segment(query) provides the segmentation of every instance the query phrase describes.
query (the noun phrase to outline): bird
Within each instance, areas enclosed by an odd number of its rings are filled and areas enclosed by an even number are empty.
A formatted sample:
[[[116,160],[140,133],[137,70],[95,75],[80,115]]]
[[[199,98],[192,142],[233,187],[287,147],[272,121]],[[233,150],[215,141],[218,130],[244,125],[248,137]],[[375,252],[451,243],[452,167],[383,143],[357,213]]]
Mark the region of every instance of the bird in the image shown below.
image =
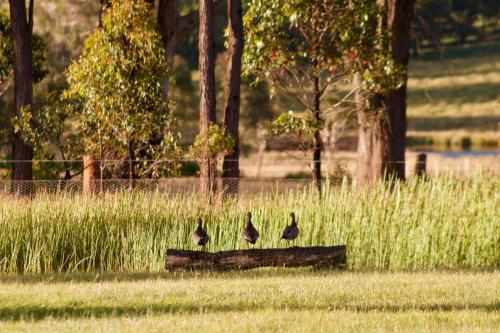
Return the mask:
[[[255,244],[259,236],[258,232],[255,228],[252,223],[252,216],[251,212],[247,212],[247,221],[246,226],[243,230],[243,237],[248,243]]]
[[[299,229],[296,222],[295,214],[292,212],[290,215],[292,221],[290,225],[288,225],[284,230],[281,239],[284,239],[288,241],[293,241],[295,240],[299,233]]]
[[[192,241],[194,245],[201,246],[201,247],[205,246],[208,242],[210,238],[206,231],[203,229],[202,224],[202,219],[199,217],[197,220],[197,227],[192,236]]]

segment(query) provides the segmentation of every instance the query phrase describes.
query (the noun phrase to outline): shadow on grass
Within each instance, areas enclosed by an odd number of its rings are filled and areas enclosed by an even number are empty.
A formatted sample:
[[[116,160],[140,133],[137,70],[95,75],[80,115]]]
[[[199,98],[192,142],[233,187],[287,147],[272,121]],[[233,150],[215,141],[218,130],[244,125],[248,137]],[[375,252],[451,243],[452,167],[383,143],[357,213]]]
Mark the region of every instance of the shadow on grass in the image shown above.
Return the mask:
[[[410,64],[410,79],[432,79],[442,77],[460,77],[466,75],[472,75],[477,76],[499,72],[495,65],[500,59],[500,39],[499,41],[487,42],[462,46],[454,46],[446,47],[444,55],[435,50],[427,50],[418,58],[412,57]]]
[[[426,62],[416,63],[411,67],[409,77],[411,79],[437,79],[445,76],[453,80],[455,78],[460,78],[466,75],[477,75],[477,76],[490,74],[493,72],[500,72],[494,69],[489,68],[485,69],[481,69],[477,68],[478,64],[470,60],[467,62],[463,62],[459,64],[452,62],[442,61],[434,63],[432,65]],[[460,68],[457,70],[457,65]]]
[[[237,312],[271,310],[289,310],[304,311],[308,310],[325,311],[336,311],[340,310],[358,312],[384,312],[393,313],[409,311],[434,312],[469,311],[498,312],[500,308],[500,303],[486,304],[455,304],[445,303],[441,304],[419,305],[344,305],[340,304],[318,305],[311,306],[298,304],[269,305],[241,304],[241,302],[234,304],[205,304],[201,302],[197,304],[155,304],[131,306],[64,306],[56,307],[32,306],[0,307],[0,318],[5,321],[32,320],[42,320],[46,318],[92,318],[172,314],[191,314]]]
[[[500,56],[500,40],[493,40],[495,41],[468,44],[464,45],[444,46],[443,53],[436,49],[426,49],[419,57],[413,60],[422,61],[430,61],[432,62],[443,59],[453,60],[458,59],[472,59],[495,56]]]
[[[0,284],[11,284],[15,283],[22,284],[51,283],[65,283],[69,282],[76,283],[122,282],[128,282],[152,280],[180,280],[206,278],[226,279],[243,278],[256,278],[310,276],[322,276],[334,274],[341,274],[349,271],[344,269],[334,268],[327,269],[305,268],[262,268],[258,269],[239,271],[226,271],[222,272],[214,271],[187,271],[171,272],[149,273],[102,273],[104,274],[90,273],[60,274],[8,275],[0,275]]]
[[[444,107],[439,105],[433,106],[437,103],[441,103],[446,104],[446,109],[454,106],[448,104],[457,104],[457,109],[460,104],[469,103],[479,103],[492,102],[496,101],[500,93],[500,84],[495,82],[491,83],[484,83],[478,83],[465,86],[453,86],[453,85],[441,87],[434,87],[429,89],[421,88],[410,88],[409,90],[408,101],[409,105],[416,106],[429,104],[429,108],[435,108]]]
[[[433,275],[440,274],[452,274],[489,273],[496,272],[497,268],[481,268],[473,269],[474,268],[461,269],[433,268],[432,270],[402,270],[354,269],[331,267],[330,268],[324,267],[319,268],[311,267],[279,268],[269,267],[271,268],[258,268],[250,270],[217,271],[207,270],[194,271],[160,272],[155,273],[147,272],[121,272],[99,273],[78,273],[38,274],[0,275],[0,289],[2,284],[36,284],[40,283],[49,284],[78,283],[134,282],[149,281],[159,280],[174,281],[211,278],[216,279],[264,279],[276,277],[282,278],[307,277],[321,277],[336,276],[354,274],[371,274],[386,275],[403,274],[401,275],[429,274]]]

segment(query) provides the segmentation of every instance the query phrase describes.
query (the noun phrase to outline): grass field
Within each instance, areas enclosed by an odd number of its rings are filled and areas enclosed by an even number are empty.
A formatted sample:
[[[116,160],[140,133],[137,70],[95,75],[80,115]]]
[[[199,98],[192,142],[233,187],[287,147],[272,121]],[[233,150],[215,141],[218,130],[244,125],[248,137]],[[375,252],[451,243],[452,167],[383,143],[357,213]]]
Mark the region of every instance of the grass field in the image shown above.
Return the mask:
[[[317,271],[306,269],[272,269],[247,272],[221,273],[76,275],[64,276],[0,276],[0,331],[34,331],[57,332],[67,331],[118,332],[132,331],[219,332],[295,332],[372,331],[495,332],[500,324],[500,274],[496,272],[487,273],[441,272],[417,273],[396,273]]]
[[[408,103],[409,129],[418,131],[443,130],[454,130],[461,129],[477,131],[482,131],[486,130],[495,131],[499,130],[500,114],[500,40],[462,47],[447,47],[444,54],[434,51],[426,52],[419,58],[411,60],[410,71]]]

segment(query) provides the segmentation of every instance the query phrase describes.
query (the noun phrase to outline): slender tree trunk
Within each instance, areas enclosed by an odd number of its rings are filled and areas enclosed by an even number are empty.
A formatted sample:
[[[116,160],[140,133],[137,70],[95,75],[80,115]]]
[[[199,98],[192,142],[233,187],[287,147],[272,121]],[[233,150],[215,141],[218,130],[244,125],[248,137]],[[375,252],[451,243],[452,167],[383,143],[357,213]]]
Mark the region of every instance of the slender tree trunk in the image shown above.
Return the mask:
[[[24,0],[9,0],[10,6],[10,13],[12,32],[12,37],[14,52],[14,60],[15,64],[14,69],[15,83],[14,94],[16,113],[18,117],[23,108],[32,108],[33,89],[32,66],[32,40],[33,18],[33,0],[30,0],[28,9]],[[12,158],[14,161],[12,171],[12,180],[32,180],[33,174],[32,168],[33,150],[24,140],[21,132],[17,132],[14,136],[12,151]],[[34,117],[33,109],[31,111]]]
[[[161,35],[165,50],[165,55],[168,62],[172,64],[176,48],[180,41],[199,25],[199,10],[194,10],[182,16],[180,14],[179,0],[159,0],[157,16],[158,29]],[[213,7],[214,15],[221,13],[225,7],[225,0],[219,0],[215,2]],[[165,77],[163,81],[163,94],[165,99],[167,99],[170,85],[169,78]]]
[[[200,119],[199,124],[200,132],[204,131],[211,125],[216,124],[216,102],[215,79],[215,40],[213,8],[213,0],[200,0],[199,15],[199,65],[200,77],[199,81],[200,89]],[[215,163],[210,158],[206,157],[200,164],[200,189],[202,193],[216,192]]]
[[[239,125],[241,81],[241,68],[242,64],[241,60],[244,47],[244,38],[241,0],[227,0],[229,30],[228,45],[228,63],[226,75],[225,104],[224,124],[234,141],[234,145],[232,153],[228,154],[224,157],[223,168],[223,185],[225,193],[236,194],[239,189],[239,179],[240,175],[239,164],[240,149],[239,136]]]
[[[86,195],[93,193],[95,191],[96,167],[98,167],[99,171],[99,182],[100,190],[102,193],[102,175],[103,173],[101,163],[103,162],[99,160],[99,165],[95,160],[94,155],[88,154],[83,156],[83,194]],[[99,12],[98,28],[102,28],[102,21],[104,13],[109,4],[109,0],[99,0],[100,5]],[[99,157],[102,158],[102,156]]]
[[[372,184],[382,177],[400,179],[405,179],[405,156],[407,119],[406,121],[407,77],[405,73],[404,85],[398,89],[383,96],[372,96],[370,100],[372,109],[368,111],[364,109],[362,101],[358,95],[358,114],[359,132],[358,155],[358,166],[357,179],[360,184]],[[410,36],[411,24],[414,12],[415,0],[384,0],[380,1],[387,6],[387,14],[383,26],[391,32],[391,39],[388,50],[396,64],[403,66],[406,72],[409,59]]]
[[[317,188],[320,193],[321,191],[322,174],[321,169],[321,154],[323,146],[319,128],[314,131],[313,142],[313,160],[312,179],[314,184]],[[320,100],[320,96],[319,77],[315,76],[313,80],[314,97],[313,114],[315,121],[318,125],[322,121],[321,117]]]

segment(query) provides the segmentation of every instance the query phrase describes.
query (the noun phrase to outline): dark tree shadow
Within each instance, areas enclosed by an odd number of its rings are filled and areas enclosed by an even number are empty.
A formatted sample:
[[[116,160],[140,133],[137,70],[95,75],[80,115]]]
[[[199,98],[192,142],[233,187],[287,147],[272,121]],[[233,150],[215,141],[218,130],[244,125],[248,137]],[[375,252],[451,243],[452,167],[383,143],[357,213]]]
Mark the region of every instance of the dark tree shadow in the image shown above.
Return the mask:
[[[500,303],[486,304],[458,304],[446,303],[421,306],[403,305],[353,305],[333,304],[317,305],[311,306],[307,305],[273,304],[266,305],[240,304],[205,304],[201,302],[197,304],[149,304],[133,306],[69,306],[32,306],[0,307],[0,318],[5,321],[34,320],[42,320],[46,318],[93,318],[171,314],[189,314],[210,313],[241,312],[263,310],[293,310],[304,311],[308,310],[333,311],[341,310],[361,313],[373,311],[395,313],[410,311],[433,312],[470,311],[496,312],[500,310]]]

